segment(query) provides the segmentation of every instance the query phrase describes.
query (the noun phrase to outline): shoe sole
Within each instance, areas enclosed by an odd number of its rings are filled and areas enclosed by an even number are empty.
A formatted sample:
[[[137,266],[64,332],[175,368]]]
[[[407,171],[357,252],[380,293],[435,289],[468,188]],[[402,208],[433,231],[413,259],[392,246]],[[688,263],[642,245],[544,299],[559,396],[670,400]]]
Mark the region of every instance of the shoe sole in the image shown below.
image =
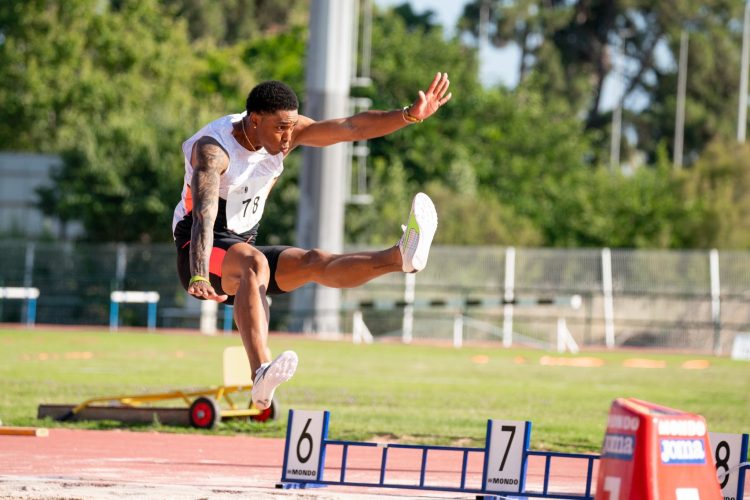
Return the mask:
[[[429,250],[437,228],[437,216],[435,207],[431,199],[425,193],[418,193],[413,200],[412,208],[419,230],[419,240],[411,262],[415,272],[422,270],[426,266],[429,254]]]
[[[258,409],[263,410],[267,409],[271,404],[275,390],[280,384],[289,380],[294,374],[296,370],[298,362],[298,358],[295,352],[291,351],[285,351],[276,358],[266,369],[263,375],[261,382],[258,386],[253,385],[252,396],[253,402]],[[256,396],[255,391],[256,388],[263,388],[266,394]],[[270,390],[264,389],[270,385]]]

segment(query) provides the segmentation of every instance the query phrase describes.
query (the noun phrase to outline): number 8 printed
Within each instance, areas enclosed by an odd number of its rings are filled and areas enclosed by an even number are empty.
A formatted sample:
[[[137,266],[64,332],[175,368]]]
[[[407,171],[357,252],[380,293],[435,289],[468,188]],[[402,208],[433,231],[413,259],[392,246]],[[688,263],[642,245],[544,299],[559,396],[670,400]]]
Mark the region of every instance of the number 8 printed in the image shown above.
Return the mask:
[[[723,479],[720,483],[720,487],[723,489],[729,481],[730,476],[729,471],[729,467],[728,463],[730,456],[730,449],[729,444],[725,441],[720,441],[716,447],[715,456],[716,463],[717,475],[720,468],[724,470],[723,474]],[[720,450],[725,449],[725,455],[722,459],[720,456]]]

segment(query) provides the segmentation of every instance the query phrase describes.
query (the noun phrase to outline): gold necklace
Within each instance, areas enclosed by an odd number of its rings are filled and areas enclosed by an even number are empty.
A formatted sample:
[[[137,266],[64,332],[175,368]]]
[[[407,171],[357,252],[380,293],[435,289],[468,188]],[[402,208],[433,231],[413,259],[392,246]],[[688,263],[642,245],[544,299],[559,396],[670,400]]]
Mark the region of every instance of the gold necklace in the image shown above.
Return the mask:
[[[241,121],[241,125],[243,134],[248,143],[252,149],[252,152],[256,152],[256,148],[255,147],[249,139],[245,131],[244,120],[244,118],[242,118]]]

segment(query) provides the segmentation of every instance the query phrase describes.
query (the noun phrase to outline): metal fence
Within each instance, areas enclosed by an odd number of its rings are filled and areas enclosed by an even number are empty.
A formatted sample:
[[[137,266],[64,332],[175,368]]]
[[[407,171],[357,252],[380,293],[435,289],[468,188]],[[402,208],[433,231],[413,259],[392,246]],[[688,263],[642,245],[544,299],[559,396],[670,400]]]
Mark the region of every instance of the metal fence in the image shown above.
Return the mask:
[[[514,333],[554,346],[558,320],[563,317],[577,343],[585,345],[613,345],[692,349],[700,351],[728,352],[736,333],[750,329],[750,252],[613,250],[605,249],[529,249],[444,247],[436,248],[426,269],[417,275],[417,295],[499,295],[515,299],[579,294],[583,299],[580,309],[534,304],[533,300],[522,301],[511,310],[507,307],[469,307],[462,311],[414,311],[415,336],[431,337],[441,331],[445,337],[451,336],[456,313],[465,314],[474,321],[466,329],[466,337],[493,339],[502,336],[509,326],[508,313],[512,314],[512,328]],[[393,275],[388,283],[376,281],[356,291],[359,299],[393,290],[401,275]],[[394,318],[392,313],[373,311],[364,315],[369,328],[377,327],[379,315],[384,323],[390,321],[390,333],[398,334],[400,318]],[[514,265],[508,265],[509,256],[515,260]]]
[[[433,248],[427,268],[416,275],[411,300],[446,302],[441,307],[417,308],[402,304],[409,292],[406,275],[399,273],[383,276],[361,287],[341,291],[344,305],[385,299],[401,301],[401,307],[380,309],[374,307],[361,311],[361,316],[374,336],[402,335],[407,324],[410,338],[452,338],[459,317],[464,340],[500,341],[510,333],[514,342],[553,346],[561,318],[578,344],[589,346],[641,346],[727,353],[737,332],[750,331],[750,252],[469,247],[440,247]],[[117,290],[157,291],[160,295],[157,326],[198,328],[201,304],[185,294],[176,277],[175,249],[172,244],[144,245],[23,242],[6,240],[0,242],[0,287],[35,287],[41,291],[36,306],[36,322],[52,324],[108,325],[111,292]],[[273,300],[271,329],[284,330],[293,323],[289,294]],[[26,320],[27,304],[19,300],[0,300],[0,322],[21,322]],[[146,304],[129,304],[119,312],[124,325],[146,326]],[[581,295],[581,306],[576,309],[533,299]],[[352,307],[344,307],[339,313],[345,330],[352,331]],[[503,298],[506,303],[487,306],[482,299]],[[228,308],[221,307],[217,321],[221,324]]]

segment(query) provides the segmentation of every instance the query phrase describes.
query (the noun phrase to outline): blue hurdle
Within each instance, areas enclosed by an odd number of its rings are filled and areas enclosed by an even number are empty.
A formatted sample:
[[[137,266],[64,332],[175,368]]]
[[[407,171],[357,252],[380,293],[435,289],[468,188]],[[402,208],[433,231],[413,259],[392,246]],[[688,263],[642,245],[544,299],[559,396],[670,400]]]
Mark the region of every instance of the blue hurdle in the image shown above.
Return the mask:
[[[709,432],[709,439],[711,446],[711,453],[714,458],[717,472],[717,476],[724,499],[743,500],[746,471],[750,469],[750,461],[748,461],[748,446],[750,439],[748,434],[730,434]]]
[[[594,480],[593,476],[594,462],[600,457],[592,454],[564,453],[529,450],[531,422],[488,420],[485,447],[470,447],[394,444],[332,440],[328,439],[328,427],[330,415],[328,411],[300,411],[290,410],[287,430],[282,477],[276,488],[299,489],[334,485],[402,489],[415,489],[476,494],[480,498],[509,498],[520,497],[555,498],[563,500],[593,500]],[[358,447],[381,448],[379,477],[378,481],[359,481],[347,479],[347,465],[350,449]],[[559,458],[580,460],[586,471],[584,492],[576,493],[553,490],[551,486],[551,474],[553,462]],[[435,451],[455,453],[461,458],[462,467],[459,482],[454,485],[428,483],[426,479],[429,453]],[[418,482],[410,483],[387,481],[389,451],[399,449],[417,450],[422,455]],[[526,487],[526,472],[528,461],[531,456],[542,457],[544,461],[544,476],[541,490],[531,490]],[[337,478],[324,478],[326,451],[333,446],[341,447],[341,469]],[[469,486],[467,480],[469,457],[476,454],[483,463],[480,488]]]
[[[595,462],[601,458],[598,454],[591,454],[533,451],[529,449],[531,422],[488,420],[485,447],[468,447],[395,444],[334,440],[328,439],[329,411],[303,411],[289,410],[288,422],[281,481],[275,487],[286,489],[299,489],[329,486],[344,486],[428,490],[476,494],[478,499],[494,499],[551,498],[565,500],[594,500],[596,481],[593,475]],[[710,433],[711,453],[716,459],[717,474],[724,498],[744,500],[746,470],[750,469],[748,458],[748,434],[732,434]],[[460,480],[455,485],[427,483],[429,452],[457,453],[461,460]],[[556,459],[579,461],[585,471],[585,486],[581,492],[555,491],[552,487],[552,466]],[[389,450],[416,450],[420,458],[419,480],[411,483],[388,481]],[[358,448],[380,448],[378,481],[353,480],[347,477],[350,450]],[[530,457],[540,457],[543,461],[543,478],[541,489],[530,489],[526,484],[527,469]],[[334,447],[341,447],[341,466],[337,477],[324,477],[327,451]],[[469,456],[476,456],[482,462],[481,485],[472,487],[467,480]]]
[[[35,325],[37,300],[40,294],[39,289],[32,287],[0,287],[0,300],[11,299],[15,299],[26,300],[26,305],[25,322],[28,327],[32,327]]]
[[[119,303],[148,303],[148,308],[147,329],[152,332],[156,327],[157,311],[157,304],[160,299],[158,292],[152,291],[112,291],[110,297],[110,331],[118,330],[119,324]]]

